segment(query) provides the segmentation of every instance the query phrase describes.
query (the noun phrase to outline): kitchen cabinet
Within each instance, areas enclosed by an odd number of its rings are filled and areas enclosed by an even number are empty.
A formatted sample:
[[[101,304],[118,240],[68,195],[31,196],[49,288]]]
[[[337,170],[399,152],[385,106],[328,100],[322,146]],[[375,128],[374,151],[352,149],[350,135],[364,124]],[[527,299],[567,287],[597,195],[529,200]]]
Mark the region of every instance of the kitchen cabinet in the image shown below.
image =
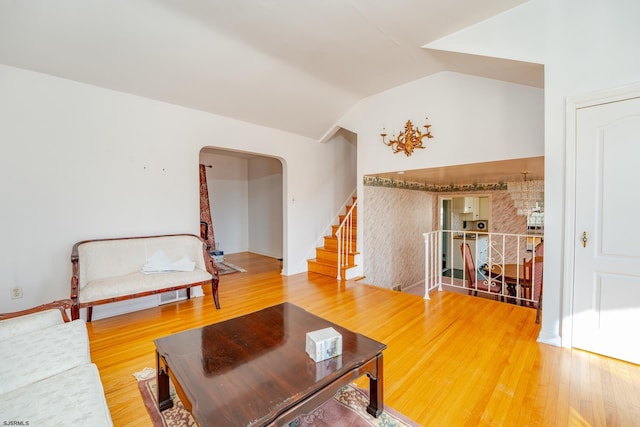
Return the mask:
[[[457,197],[453,199],[453,210],[455,213],[468,214],[474,214],[478,212],[479,206],[479,202],[478,197]]]
[[[463,215],[464,220],[489,220],[489,197],[473,197],[467,196],[465,197],[453,197],[453,212]]]
[[[489,220],[489,198],[487,197],[480,197],[479,199],[478,220],[485,220],[483,221]]]

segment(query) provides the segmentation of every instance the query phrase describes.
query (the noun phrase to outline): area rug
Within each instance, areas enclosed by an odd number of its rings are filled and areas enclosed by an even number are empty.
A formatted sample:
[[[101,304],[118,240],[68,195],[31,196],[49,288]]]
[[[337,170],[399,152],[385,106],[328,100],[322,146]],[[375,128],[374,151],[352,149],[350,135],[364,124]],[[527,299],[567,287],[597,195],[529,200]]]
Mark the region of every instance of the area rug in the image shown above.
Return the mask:
[[[216,265],[217,270],[218,268],[219,275],[223,275],[228,274],[240,272],[246,272],[246,270],[234,264],[224,261],[222,262],[217,262]]]
[[[322,405],[309,414],[300,417],[288,425],[292,427],[368,427],[372,426],[385,427],[415,427],[420,425],[385,405],[384,411],[378,418],[374,418],[365,411],[368,404],[368,392],[352,384],[341,388],[332,399]],[[172,427],[185,426],[194,427],[198,425],[180,401],[173,386],[170,384],[170,393],[174,403],[173,407],[162,412],[158,411],[156,403],[157,393],[155,375],[155,370],[151,368],[145,368],[144,370],[133,374],[138,381],[138,385],[146,407],[153,421],[154,427]]]

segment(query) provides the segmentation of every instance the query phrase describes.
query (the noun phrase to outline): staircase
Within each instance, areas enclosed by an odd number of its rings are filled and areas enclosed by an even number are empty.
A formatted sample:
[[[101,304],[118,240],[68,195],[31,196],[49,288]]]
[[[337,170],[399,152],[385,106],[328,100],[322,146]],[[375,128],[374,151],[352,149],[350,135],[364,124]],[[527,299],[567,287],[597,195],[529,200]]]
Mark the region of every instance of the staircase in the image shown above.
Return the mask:
[[[353,196],[352,204],[346,207],[346,213],[339,216],[339,225],[332,225],[332,232],[330,236],[324,236],[324,246],[316,249],[316,258],[308,261],[308,271],[334,277],[340,280],[346,280],[348,270],[356,267],[355,260],[355,256],[358,255],[356,242],[357,236],[357,199]]]

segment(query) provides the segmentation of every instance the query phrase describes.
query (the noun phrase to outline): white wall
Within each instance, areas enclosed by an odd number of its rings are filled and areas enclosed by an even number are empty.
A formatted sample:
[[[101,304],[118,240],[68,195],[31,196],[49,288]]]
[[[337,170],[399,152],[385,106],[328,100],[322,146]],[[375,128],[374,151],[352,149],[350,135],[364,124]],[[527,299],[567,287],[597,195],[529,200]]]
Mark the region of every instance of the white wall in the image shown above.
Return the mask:
[[[282,259],[283,254],[282,249],[283,215],[282,206],[283,202],[282,191],[282,165],[278,159],[264,157],[257,157],[249,159],[249,204],[248,208],[249,216],[249,246],[251,252]]]
[[[13,311],[68,296],[71,267],[69,257],[73,243],[83,239],[183,232],[199,233],[198,159],[201,147],[214,146],[258,153],[282,159],[285,197],[284,212],[284,275],[306,271],[306,261],[326,225],[326,210],[333,205],[338,185],[332,176],[344,147],[340,140],[324,144],[292,134],[249,124],[198,111],[24,70],[0,65],[0,193],[1,197],[0,246],[0,312]],[[9,288],[23,286],[24,298],[9,300]]]
[[[543,321],[540,339],[545,342],[566,345],[571,343],[562,342],[562,332],[566,334],[571,322],[562,322],[572,315],[563,308],[564,298],[570,298],[568,285],[562,280],[573,267],[565,262],[565,240],[571,233],[573,218],[567,218],[568,224],[565,230],[565,184],[566,176],[565,99],[569,97],[640,82],[640,57],[637,53],[640,28],[637,22],[640,15],[640,2],[633,0],[588,1],[570,0],[532,0],[517,8],[437,42],[432,47],[513,59],[536,61],[545,65],[545,230],[545,288]]]
[[[442,72],[364,99],[345,116],[341,125],[357,133],[359,142],[358,163],[358,175],[385,172],[539,156],[544,153],[544,90],[535,88],[451,72]],[[394,154],[391,148],[382,143],[380,133],[384,127],[390,136],[402,131],[405,123],[409,118],[415,125],[422,126],[428,115],[433,138],[426,141],[426,150],[417,150],[410,158],[401,153]]]

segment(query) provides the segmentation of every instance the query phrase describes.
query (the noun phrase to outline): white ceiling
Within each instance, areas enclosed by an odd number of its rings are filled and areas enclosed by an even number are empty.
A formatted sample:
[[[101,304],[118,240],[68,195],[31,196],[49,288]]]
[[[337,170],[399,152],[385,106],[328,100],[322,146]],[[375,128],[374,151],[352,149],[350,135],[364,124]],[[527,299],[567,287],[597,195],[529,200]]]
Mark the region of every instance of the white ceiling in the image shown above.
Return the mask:
[[[396,86],[445,70],[449,70],[541,87],[543,73],[540,65],[425,49],[421,46],[519,5],[526,0],[206,0],[0,0],[0,63],[32,70],[214,113],[319,139],[360,99]]]

